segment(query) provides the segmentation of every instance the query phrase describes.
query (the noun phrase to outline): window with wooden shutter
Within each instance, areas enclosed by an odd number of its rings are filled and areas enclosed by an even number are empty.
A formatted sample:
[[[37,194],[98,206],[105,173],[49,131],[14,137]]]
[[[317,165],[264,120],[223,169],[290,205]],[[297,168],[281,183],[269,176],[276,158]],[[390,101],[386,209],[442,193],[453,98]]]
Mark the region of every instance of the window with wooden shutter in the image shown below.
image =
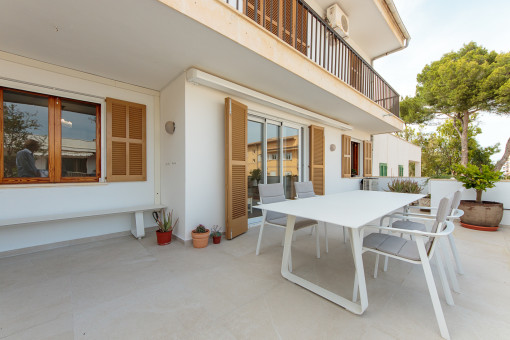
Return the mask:
[[[342,135],[342,157],[341,161],[342,161],[341,167],[342,171],[342,177],[345,178],[350,178],[351,176],[351,137],[347,135],[343,134],[345,135]]]
[[[248,228],[248,185],[247,141],[247,106],[229,98],[225,98],[225,218],[226,238],[231,239],[246,232]]]
[[[364,176],[372,176],[372,142],[366,141],[363,142],[364,147],[363,152],[363,160],[364,158],[363,166],[363,170]]]
[[[309,126],[310,138],[310,180],[312,181],[315,193],[319,195],[325,195],[325,147],[324,128],[313,125]]]
[[[141,104],[133,103],[115,99],[106,98],[107,128],[107,181],[111,182],[132,181],[146,181],[146,106]]]

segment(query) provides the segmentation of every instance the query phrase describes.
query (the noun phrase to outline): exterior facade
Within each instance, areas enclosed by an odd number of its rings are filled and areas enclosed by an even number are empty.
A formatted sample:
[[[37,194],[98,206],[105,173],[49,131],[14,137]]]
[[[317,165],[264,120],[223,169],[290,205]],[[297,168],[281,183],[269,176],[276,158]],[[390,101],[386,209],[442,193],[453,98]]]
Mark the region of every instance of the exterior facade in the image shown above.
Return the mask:
[[[362,5],[353,0],[337,2],[349,21],[349,30],[339,32],[326,22],[329,1],[239,1],[205,0],[201,1],[153,0],[119,2],[111,0],[69,3],[59,0],[50,5],[36,1],[16,2],[0,14],[1,32],[11,32],[3,40],[0,55],[0,98],[2,102],[2,160],[0,194],[3,219],[31,218],[35,222],[0,226],[0,252],[19,252],[128,233],[133,222],[131,214],[123,213],[48,221],[47,216],[115,209],[128,206],[164,204],[180,219],[174,236],[184,241],[190,240],[190,231],[198,224],[225,226],[228,239],[259,218],[255,208],[259,183],[282,183],[288,198],[294,198],[293,182],[311,179],[317,192],[323,194],[358,189],[361,176],[372,176],[378,160],[374,135],[401,130],[403,125],[398,116],[398,94],[370,67],[373,59],[406,47],[409,37],[391,0],[364,1]],[[32,177],[21,174],[19,151],[32,155],[37,173]],[[145,211],[145,227],[153,226],[151,211]],[[23,24],[14,18],[27,16]]]
[[[374,176],[405,177],[421,177],[421,148],[394,135],[391,134],[373,135],[373,164],[372,173]]]

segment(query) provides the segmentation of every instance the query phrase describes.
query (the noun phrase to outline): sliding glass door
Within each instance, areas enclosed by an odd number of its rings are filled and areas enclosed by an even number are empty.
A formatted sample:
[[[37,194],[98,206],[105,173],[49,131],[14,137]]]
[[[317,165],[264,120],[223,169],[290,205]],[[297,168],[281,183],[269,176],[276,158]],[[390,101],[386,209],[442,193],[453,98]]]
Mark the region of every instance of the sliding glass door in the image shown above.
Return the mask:
[[[249,115],[248,120],[248,193],[248,199],[247,206],[250,224],[260,221],[261,211],[252,207],[257,205],[260,200],[258,189],[258,185],[262,183],[282,183],[284,190],[286,199],[295,199],[294,183],[302,179],[302,161],[303,155],[302,144],[303,127],[289,123],[266,119],[261,117]]]

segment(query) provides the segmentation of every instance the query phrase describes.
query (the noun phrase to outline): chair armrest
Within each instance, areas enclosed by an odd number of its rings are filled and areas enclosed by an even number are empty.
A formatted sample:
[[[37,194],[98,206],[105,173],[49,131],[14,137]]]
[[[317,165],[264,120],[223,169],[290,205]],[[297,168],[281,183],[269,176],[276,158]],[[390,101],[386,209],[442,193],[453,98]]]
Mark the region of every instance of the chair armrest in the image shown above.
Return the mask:
[[[395,228],[381,226],[367,225],[363,226],[362,229],[370,228],[375,229],[381,231],[386,231],[394,233],[396,232],[399,233],[419,236],[438,237],[445,236],[449,234],[454,231],[454,226],[452,222],[446,221],[447,228],[442,231],[437,233],[426,232],[415,230],[411,230]]]

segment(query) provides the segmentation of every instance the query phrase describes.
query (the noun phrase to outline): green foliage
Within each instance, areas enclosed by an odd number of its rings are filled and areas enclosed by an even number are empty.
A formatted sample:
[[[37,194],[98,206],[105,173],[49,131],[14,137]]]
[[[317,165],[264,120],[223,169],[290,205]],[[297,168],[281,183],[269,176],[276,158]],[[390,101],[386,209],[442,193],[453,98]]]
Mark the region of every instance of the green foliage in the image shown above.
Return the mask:
[[[196,232],[194,233],[207,233],[207,231],[208,231],[204,225],[201,224],[197,226],[194,231]]]
[[[455,177],[458,181],[463,183],[463,186],[468,189],[474,188],[477,192],[477,201],[481,201],[481,192],[486,190],[495,186],[495,183],[499,181],[502,174],[502,172],[493,171],[488,165],[482,165],[480,168],[472,164],[468,164],[467,166],[463,166],[459,164],[454,165]]]
[[[409,179],[400,179],[398,178],[388,183],[388,187],[389,191],[393,192],[418,194],[421,192],[422,188],[417,182]]]
[[[156,219],[156,222],[160,231],[163,232],[168,232],[173,230],[177,224],[179,220],[179,218],[178,217],[174,223],[173,220],[173,210],[166,215],[165,214],[164,210],[163,213],[163,221],[159,218]]]
[[[447,178],[451,177],[453,165],[461,162],[460,152],[461,148],[461,143],[459,135],[454,127],[454,120],[448,119],[433,133],[422,133],[423,125],[417,131],[409,127],[399,134],[404,138],[410,142],[421,147],[422,151],[422,176],[436,178]],[[468,135],[469,157],[472,163],[479,167],[485,164],[493,166],[490,157],[495,153],[499,151],[499,145],[483,147],[477,142],[475,137],[481,133],[481,129],[475,125],[471,125],[468,130]],[[462,129],[459,122],[455,122],[458,129]]]
[[[250,173],[250,177],[253,179],[251,180],[257,180],[257,182],[261,180],[262,170],[259,168],[255,168],[257,169],[253,169]]]
[[[455,119],[458,125],[454,126],[465,147],[458,150],[462,157],[454,156],[466,164],[471,157],[475,157],[477,163],[484,159],[491,150],[484,152],[475,151],[473,155],[468,152],[474,147],[468,142],[469,135],[461,131],[469,131],[471,123],[476,119],[477,112],[485,111],[510,114],[510,53],[503,53],[499,54],[494,51],[489,51],[473,42],[470,42],[457,51],[448,52],[440,59],[424,67],[421,73],[417,75],[416,97],[406,97],[401,103],[401,117],[407,123],[419,124],[427,122],[439,115],[445,115],[451,119]]]
[[[215,226],[211,227],[211,237],[221,237],[222,234],[220,229],[218,225],[213,225]]]

